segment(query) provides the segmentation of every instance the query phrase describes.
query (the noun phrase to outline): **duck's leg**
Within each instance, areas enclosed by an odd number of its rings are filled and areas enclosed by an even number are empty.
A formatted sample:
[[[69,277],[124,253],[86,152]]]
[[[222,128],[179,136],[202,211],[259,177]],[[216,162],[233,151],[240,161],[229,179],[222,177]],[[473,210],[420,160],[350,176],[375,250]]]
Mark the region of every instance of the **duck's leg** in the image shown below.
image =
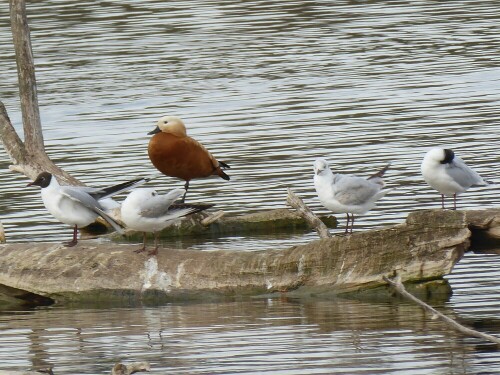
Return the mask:
[[[143,232],[143,244],[142,248],[135,250],[133,251],[136,253],[141,253],[145,251],[146,249],[146,232]]]
[[[184,203],[185,202],[185,198],[187,194],[189,187],[189,180],[187,180],[184,186],[185,190],[185,192],[181,200],[181,203]]]
[[[75,223],[73,230],[73,237],[71,241],[63,243],[67,247],[74,247],[78,242],[77,237],[78,231],[77,226]]]
[[[457,193],[453,194],[454,208],[455,211],[457,209],[456,204],[456,194]]]
[[[444,203],[444,194],[441,194],[442,208],[443,210],[445,208]]]
[[[350,233],[351,235],[353,231],[354,219],[354,214],[351,214],[351,226]]]
[[[148,255],[157,255],[158,253],[158,236],[159,236],[158,232],[154,232],[154,249],[148,252]]]

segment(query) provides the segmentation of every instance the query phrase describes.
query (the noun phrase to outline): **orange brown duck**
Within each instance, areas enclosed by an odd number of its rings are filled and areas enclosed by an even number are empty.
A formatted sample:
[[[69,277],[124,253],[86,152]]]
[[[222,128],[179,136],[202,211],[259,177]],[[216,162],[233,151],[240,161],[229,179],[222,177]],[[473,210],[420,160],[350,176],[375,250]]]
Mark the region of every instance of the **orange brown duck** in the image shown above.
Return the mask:
[[[190,179],[203,178],[215,175],[227,180],[231,178],[222,170],[230,168],[226,163],[219,161],[201,144],[187,135],[186,128],[182,120],[173,116],[164,116],[159,120],[155,129],[147,134],[154,136],[150,139],[148,150],[148,154],[152,163],[159,171],[168,176],[175,177],[186,181],[185,186],[186,191],[181,201],[184,202],[189,186]]]

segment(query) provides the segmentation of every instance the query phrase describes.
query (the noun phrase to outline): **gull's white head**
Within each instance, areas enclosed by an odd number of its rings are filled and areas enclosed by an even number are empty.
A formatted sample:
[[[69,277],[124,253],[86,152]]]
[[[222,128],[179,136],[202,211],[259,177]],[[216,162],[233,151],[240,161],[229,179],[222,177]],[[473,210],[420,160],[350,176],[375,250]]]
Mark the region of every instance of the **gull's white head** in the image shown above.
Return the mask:
[[[315,160],[314,165],[314,171],[316,175],[322,175],[326,172],[330,171],[328,162],[325,159],[319,158]]]
[[[424,162],[430,162],[442,164],[447,164],[451,163],[454,159],[455,158],[455,154],[452,149],[434,148],[427,152],[424,158]]]
[[[154,188],[137,188],[129,193],[124,202],[125,203],[126,202],[132,204],[137,204],[148,200],[153,197],[157,196],[158,194]]]
[[[169,133],[181,137],[187,136],[186,128],[183,122],[180,118],[173,116],[162,116],[157,123],[157,127],[153,131],[147,134],[155,134],[160,132]]]

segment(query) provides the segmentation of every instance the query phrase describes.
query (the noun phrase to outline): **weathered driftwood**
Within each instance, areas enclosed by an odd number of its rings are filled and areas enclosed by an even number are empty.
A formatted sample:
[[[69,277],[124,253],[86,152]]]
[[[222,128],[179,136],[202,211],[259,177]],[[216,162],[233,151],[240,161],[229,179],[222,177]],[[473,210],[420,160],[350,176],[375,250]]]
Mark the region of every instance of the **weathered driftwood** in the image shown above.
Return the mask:
[[[118,363],[113,366],[111,373],[113,375],[130,375],[139,372],[147,372],[151,371],[150,364],[147,362],[132,362],[134,363],[126,364]]]
[[[330,238],[331,236],[327,226],[307,207],[300,197],[298,197],[289,187],[287,190],[287,204],[296,209],[299,214],[307,221],[312,228],[314,228],[321,238]]]
[[[350,236],[337,236],[282,250],[248,251],[203,251],[160,248],[158,257],[152,257],[134,253],[135,246],[88,241],[73,249],[52,243],[21,243],[0,245],[0,284],[7,286],[6,291],[18,295],[28,291],[27,296],[40,295],[57,301],[90,299],[95,300],[123,299],[154,300],[177,298],[206,298],[213,296],[257,295],[278,292],[295,294],[355,292],[385,285],[381,276],[397,273],[406,281],[419,281],[437,279],[449,273],[468,247],[470,235],[463,212],[435,210],[410,213],[405,223],[384,229],[356,233]]]
[[[26,14],[26,5],[24,0],[10,0],[10,12],[11,26],[16,57],[20,98],[23,122],[24,142],[18,136],[8,116],[4,104],[0,101],[0,136],[5,149],[13,163],[11,170],[22,173],[33,180],[41,171],[48,171],[59,177],[61,181],[70,184],[80,184],[77,180],[58,167],[50,160],[45,151],[38,103],[33,55],[32,50],[30,32]]]
[[[438,318],[444,322],[450,327],[467,336],[475,337],[490,341],[500,346],[500,338],[471,329],[460,324],[454,320],[436,310],[432,307],[414,296],[406,291],[404,286],[398,276],[393,280],[390,279],[384,276],[383,279],[385,281],[393,287],[400,295],[409,300],[417,304],[422,307],[425,311],[429,312],[433,317]]]

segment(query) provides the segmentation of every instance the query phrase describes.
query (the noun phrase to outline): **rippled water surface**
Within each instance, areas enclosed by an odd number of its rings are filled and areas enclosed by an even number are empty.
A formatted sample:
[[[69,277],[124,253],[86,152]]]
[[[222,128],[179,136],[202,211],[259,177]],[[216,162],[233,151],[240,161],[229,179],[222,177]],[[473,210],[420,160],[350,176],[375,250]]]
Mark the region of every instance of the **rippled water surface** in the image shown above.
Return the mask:
[[[316,157],[327,157],[334,170],[367,175],[391,161],[386,183],[395,188],[375,209],[357,221],[358,230],[402,222],[409,210],[439,206],[438,195],[423,183],[418,168],[427,148],[438,144],[451,147],[487,179],[497,181],[500,117],[500,15],[497,1],[283,1],[123,1],[111,2],[48,0],[28,4],[37,72],[39,99],[47,152],[56,163],[89,185],[101,186],[155,171],[147,157],[148,132],[162,114],[176,115],[185,120],[189,134],[203,143],[216,157],[231,164],[231,182],[215,179],[193,181],[188,199],[209,202],[232,214],[285,206],[286,187],[291,187],[317,212],[326,213],[315,197],[311,165]],[[1,368],[28,368],[44,362],[56,365],[57,374],[105,373],[117,359],[148,360],[162,373],[210,374],[217,373],[362,373],[499,373],[500,356],[477,341],[450,333],[415,307],[400,304],[347,301],[258,300],[241,302],[112,309],[75,309],[51,308],[3,315],[0,320]],[[491,333],[500,333],[497,255],[467,255],[450,278],[455,294],[442,308],[450,314]],[[0,150],[0,210],[9,241],[60,241],[69,237],[70,229],[54,220],[44,211],[38,191],[24,188],[27,178],[8,172],[8,156]],[[0,95],[17,130],[22,133],[15,66],[6,2],[0,3]],[[198,249],[233,248],[244,250],[287,246],[315,238],[315,234],[216,238],[188,245]],[[498,207],[498,186],[471,189],[458,200],[461,208]],[[153,184],[165,190],[183,184],[165,176]]]

